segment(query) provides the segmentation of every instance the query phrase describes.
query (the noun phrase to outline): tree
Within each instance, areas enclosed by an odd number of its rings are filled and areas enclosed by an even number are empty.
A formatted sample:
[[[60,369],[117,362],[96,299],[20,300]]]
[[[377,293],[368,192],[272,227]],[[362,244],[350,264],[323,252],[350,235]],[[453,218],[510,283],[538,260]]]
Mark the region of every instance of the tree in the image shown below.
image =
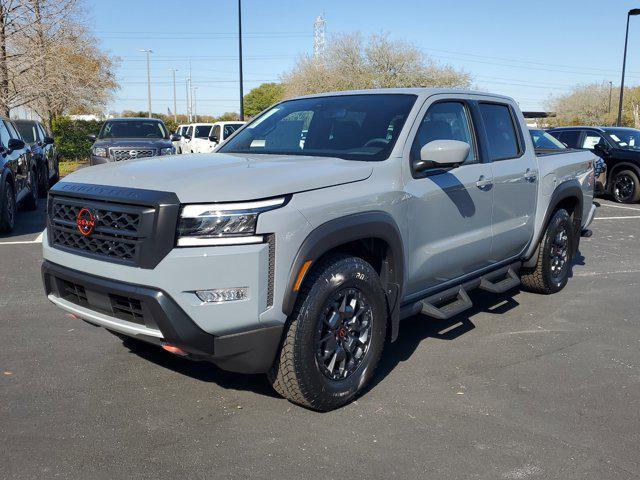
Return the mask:
[[[611,108],[609,107],[610,89],[608,83],[592,83],[594,84],[579,85],[575,87],[568,93],[552,99],[548,102],[547,109],[556,113],[556,117],[551,117],[545,121],[550,127],[570,125],[616,125],[617,119],[619,88],[611,87]],[[640,129],[640,87],[626,87],[624,96],[622,123],[625,126],[632,126]]]
[[[244,96],[244,111],[249,116],[255,116],[273,104],[278,102],[284,98],[284,94],[285,86],[279,83],[264,83],[253,89]]]
[[[446,65],[438,64],[408,42],[390,40],[386,35],[373,35],[365,41],[359,33],[338,36],[330,42],[325,54],[319,58],[308,56],[301,57],[291,71],[282,76],[286,97],[323,92],[356,89],[418,87],[455,87],[468,88],[471,84],[471,79],[468,73]]]

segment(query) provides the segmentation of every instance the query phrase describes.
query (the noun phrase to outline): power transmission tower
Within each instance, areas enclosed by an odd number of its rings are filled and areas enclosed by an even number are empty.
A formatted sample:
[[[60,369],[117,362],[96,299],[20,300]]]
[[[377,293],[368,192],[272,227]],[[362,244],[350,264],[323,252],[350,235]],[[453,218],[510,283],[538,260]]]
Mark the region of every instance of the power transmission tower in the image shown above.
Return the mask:
[[[324,56],[325,46],[325,34],[326,20],[323,13],[316,18],[314,24],[314,59],[319,60]]]

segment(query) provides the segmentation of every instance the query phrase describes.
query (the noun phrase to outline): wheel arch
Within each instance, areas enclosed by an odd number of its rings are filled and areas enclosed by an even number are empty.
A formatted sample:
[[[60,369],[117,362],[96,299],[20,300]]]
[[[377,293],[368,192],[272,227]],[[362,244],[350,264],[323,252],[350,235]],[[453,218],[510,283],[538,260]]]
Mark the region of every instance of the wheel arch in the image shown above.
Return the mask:
[[[390,338],[396,340],[399,323],[399,308],[404,282],[404,250],[400,230],[391,215],[382,211],[372,211],[353,214],[331,220],[317,227],[309,234],[301,245],[295,257],[290,270],[282,307],[282,311],[288,316],[292,313],[298,297],[297,287],[319,260],[327,255],[340,252],[352,254],[369,262],[379,274],[386,292],[389,309],[390,327]],[[309,261],[307,268],[302,270]]]
[[[632,169],[640,178],[640,166],[636,163],[625,161],[620,161],[622,162],[617,162],[608,170],[607,175],[607,182],[610,183],[610,179],[612,179],[614,174],[623,169]]]
[[[543,237],[546,230],[553,215],[558,209],[563,208],[567,210],[573,221],[574,231],[575,238],[580,239],[583,208],[583,192],[578,180],[572,179],[561,183],[555,190],[552,195],[542,223],[540,228],[536,235],[533,252],[526,260],[523,266],[528,268],[533,266],[537,258],[540,242]],[[577,252],[578,242],[575,242],[575,249]]]

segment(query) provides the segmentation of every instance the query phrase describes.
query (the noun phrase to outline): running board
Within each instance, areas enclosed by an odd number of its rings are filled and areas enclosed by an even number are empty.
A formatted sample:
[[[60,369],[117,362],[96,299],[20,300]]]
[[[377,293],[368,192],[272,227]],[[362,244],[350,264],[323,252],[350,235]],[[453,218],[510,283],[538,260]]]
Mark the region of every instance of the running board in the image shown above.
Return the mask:
[[[422,301],[422,313],[429,316],[439,319],[444,320],[448,319],[472,307],[473,304],[464,288],[460,287],[455,291],[453,293],[453,297],[441,295],[429,298]],[[438,303],[448,299],[454,300],[440,307],[436,307],[432,302]]]
[[[506,276],[500,281],[496,282],[492,279],[482,278],[480,282],[479,288],[489,292],[498,294],[503,293],[517,286],[521,283],[519,277],[515,271],[511,268],[509,268],[506,273]]]

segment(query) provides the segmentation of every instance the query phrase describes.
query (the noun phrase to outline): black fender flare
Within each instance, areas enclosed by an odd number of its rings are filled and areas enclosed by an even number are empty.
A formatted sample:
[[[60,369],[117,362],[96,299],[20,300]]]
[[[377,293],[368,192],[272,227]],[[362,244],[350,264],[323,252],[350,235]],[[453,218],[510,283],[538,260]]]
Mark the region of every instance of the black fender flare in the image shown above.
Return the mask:
[[[623,169],[629,169],[635,172],[640,177],[640,166],[632,161],[619,161],[614,164],[607,172],[607,188],[608,192],[611,184],[610,180],[612,179],[614,174],[619,171]]]
[[[527,258],[527,262],[536,259],[541,240],[548,225],[552,215],[555,211],[560,203],[567,199],[576,199],[578,203],[576,221],[581,223],[584,202],[582,189],[578,180],[572,179],[564,182],[557,186],[552,195],[542,223],[542,226],[535,239],[535,243],[536,247],[531,257]],[[579,229],[581,224],[579,223],[575,226],[578,230],[578,240],[580,233]],[[529,266],[526,262],[524,266]]]
[[[353,214],[331,220],[315,228],[305,239],[299,249],[292,264],[282,306],[283,313],[288,316],[292,313],[299,293],[294,288],[298,275],[307,260],[312,260],[311,267],[323,255],[333,249],[349,242],[371,238],[379,239],[389,244],[390,256],[383,283],[387,296],[391,321],[391,339],[395,340],[397,336],[399,323],[399,308],[404,282],[404,250],[401,234],[396,222],[390,214],[382,211],[372,211]]]

